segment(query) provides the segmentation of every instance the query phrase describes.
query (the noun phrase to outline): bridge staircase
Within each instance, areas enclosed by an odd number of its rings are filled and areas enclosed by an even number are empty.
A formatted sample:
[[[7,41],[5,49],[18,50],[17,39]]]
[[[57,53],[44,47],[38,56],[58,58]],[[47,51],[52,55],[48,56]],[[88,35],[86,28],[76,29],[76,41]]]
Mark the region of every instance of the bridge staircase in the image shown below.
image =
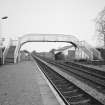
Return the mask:
[[[16,41],[10,40],[8,45],[5,49],[3,55],[3,63],[6,64],[14,63],[14,54],[16,47],[16,43],[13,43]]]
[[[4,63],[4,64],[13,63],[14,63],[14,53],[16,46],[10,46],[7,53]]]
[[[89,50],[84,46],[79,46],[80,50],[81,48],[83,52],[87,55],[90,60],[94,59],[93,58],[93,55],[91,51]]]
[[[88,44],[87,42],[83,41],[78,44],[79,48],[87,54],[90,60],[102,60],[102,58],[100,52],[93,47]]]

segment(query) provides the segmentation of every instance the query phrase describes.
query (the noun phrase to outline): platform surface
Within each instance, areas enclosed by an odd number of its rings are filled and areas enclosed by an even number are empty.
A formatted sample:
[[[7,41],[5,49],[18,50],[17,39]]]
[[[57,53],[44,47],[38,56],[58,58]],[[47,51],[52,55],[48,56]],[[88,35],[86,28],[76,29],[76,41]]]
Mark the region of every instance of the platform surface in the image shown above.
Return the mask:
[[[9,65],[5,65],[0,67],[0,105],[60,105],[57,100],[56,98],[50,89],[46,82],[43,78],[43,77],[35,64],[35,61],[33,64],[33,61],[24,61],[22,62],[17,64]]]

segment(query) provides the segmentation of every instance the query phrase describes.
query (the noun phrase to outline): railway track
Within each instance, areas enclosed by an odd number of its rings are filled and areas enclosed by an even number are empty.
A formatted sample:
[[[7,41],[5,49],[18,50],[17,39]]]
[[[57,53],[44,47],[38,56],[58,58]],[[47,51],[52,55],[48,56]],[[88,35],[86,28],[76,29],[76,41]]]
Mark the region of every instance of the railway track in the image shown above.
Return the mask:
[[[68,63],[61,62],[57,62],[47,59],[44,58],[45,61],[61,68],[65,69],[65,73],[66,72],[70,71],[68,72],[70,73],[74,76],[82,81],[86,81],[84,82],[88,84],[91,86],[96,89],[98,89],[96,90],[105,94],[105,72],[103,71],[101,71],[91,68],[81,65],[78,64],[73,62],[66,62]]]
[[[105,105],[101,103],[95,99],[93,97],[89,95],[81,89],[77,87],[77,86],[72,83],[56,72],[48,66],[42,62],[38,59],[35,58],[35,59],[37,62],[40,68],[46,76],[48,79],[52,84],[62,98],[66,104],[67,105]]]

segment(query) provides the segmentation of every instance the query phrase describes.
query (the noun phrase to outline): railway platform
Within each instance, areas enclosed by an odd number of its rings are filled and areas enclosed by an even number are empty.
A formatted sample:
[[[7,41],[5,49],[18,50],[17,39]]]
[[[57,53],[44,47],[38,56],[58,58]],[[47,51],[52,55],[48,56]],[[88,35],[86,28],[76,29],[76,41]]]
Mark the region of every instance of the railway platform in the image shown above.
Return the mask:
[[[60,105],[60,103],[56,97],[55,96],[51,89],[48,85],[44,78],[43,78],[42,74],[39,69],[37,65],[34,61],[23,61],[17,64],[4,65],[0,67],[0,105]]]

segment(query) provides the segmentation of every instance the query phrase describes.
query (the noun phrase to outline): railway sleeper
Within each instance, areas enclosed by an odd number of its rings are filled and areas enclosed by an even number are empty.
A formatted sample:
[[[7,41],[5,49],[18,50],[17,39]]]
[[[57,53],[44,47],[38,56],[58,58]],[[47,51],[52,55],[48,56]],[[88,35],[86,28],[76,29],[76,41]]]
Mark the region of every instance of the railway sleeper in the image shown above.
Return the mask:
[[[69,91],[74,89],[76,87],[72,86],[68,86],[70,87],[65,88],[67,87],[62,88],[60,87],[59,86],[59,90],[63,92]]]
[[[56,84],[57,87],[60,88],[58,87],[66,88],[71,86],[71,84],[59,84],[60,83]],[[54,83],[55,83],[55,82],[54,81]]]
[[[65,96],[65,98],[71,98],[80,97],[84,95],[82,94],[78,94],[74,95],[71,95],[73,96],[69,95]]]
[[[63,83],[61,84],[65,83],[63,84],[68,83],[68,81],[63,80],[65,81],[59,80],[55,80],[55,83]],[[69,83],[69,84],[70,84],[71,83]]]
[[[83,103],[85,99],[85,102],[87,102],[87,99],[89,103],[90,99],[82,95],[79,96],[78,96],[66,98],[69,102],[73,102],[77,103],[75,102],[79,103]]]
[[[91,100],[90,99],[86,99],[84,100],[79,101],[75,102],[71,102],[70,100],[70,105],[92,105],[91,101],[90,103]]]
[[[73,89],[68,91],[62,92],[64,94],[70,93],[68,94],[73,93],[80,91],[77,89]]]

